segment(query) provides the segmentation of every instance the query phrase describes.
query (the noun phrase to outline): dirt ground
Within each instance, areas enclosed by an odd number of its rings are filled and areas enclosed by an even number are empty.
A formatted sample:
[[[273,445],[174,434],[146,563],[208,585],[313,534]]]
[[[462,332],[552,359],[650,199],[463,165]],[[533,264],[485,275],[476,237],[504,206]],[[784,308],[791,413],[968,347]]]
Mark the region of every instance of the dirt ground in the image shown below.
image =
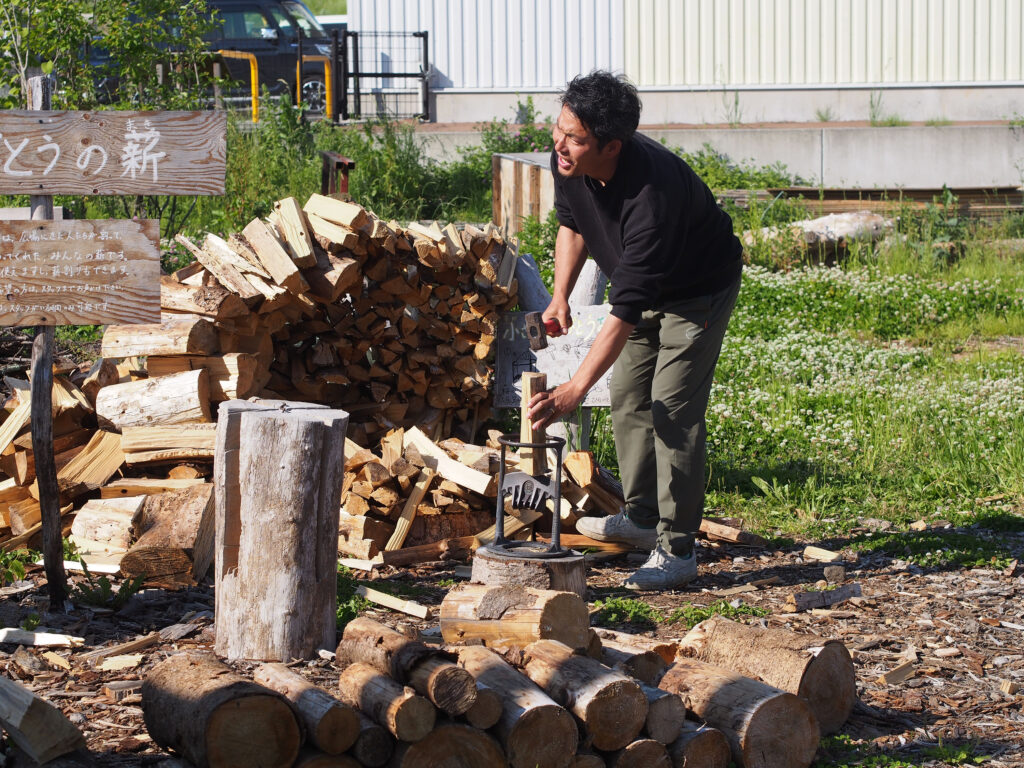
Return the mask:
[[[930,750],[965,746],[991,766],[1024,766],[1024,568],[927,570],[885,555],[856,556],[840,542],[802,542],[772,551],[701,541],[699,578],[687,591],[631,594],[619,585],[642,556],[634,554],[591,563],[588,579],[591,601],[638,596],[666,616],[686,604],[706,605],[721,600],[763,608],[771,613],[754,621],[842,640],[852,653],[857,673],[859,700],[839,742],[832,740],[818,753],[819,765],[852,763],[849,750],[860,756],[881,752],[912,765],[946,765],[927,756]],[[214,593],[209,585],[173,592],[150,588],[139,593],[118,613],[67,603],[65,611],[49,612],[42,567],[32,566],[25,581],[0,590],[0,617],[6,626],[17,626],[35,614],[44,629],[82,637],[85,645],[73,649],[0,647],[0,668],[56,705],[83,731],[97,766],[177,766],[181,763],[155,745],[146,732],[138,689],[123,691],[119,702],[107,686],[114,681],[140,681],[152,665],[181,649],[212,648]],[[810,543],[844,552],[845,583],[860,585],[861,595],[832,608],[785,614],[785,597],[812,587],[823,578],[823,563],[804,561],[803,548]],[[436,562],[409,569],[387,569],[373,577],[377,588],[404,594],[428,605],[439,605],[450,585],[465,577],[465,563]],[[82,657],[88,652],[159,631],[157,641],[142,650],[138,665],[105,672]],[[382,609],[371,609],[369,615],[396,628],[436,635],[436,625]],[[296,670],[331,688],[338,674],[328,659],[296,664]],[[618,625],[614,628],[664,637],[682,637],[684,624],[652,623]],[[907,661],[913,662],[912,676],[886,685],[877,678]],[[1005,534],[1007,550],[1024,561],[1024,533]],[[255,665],[242,663],[235,667],[247,672]],[[47,650],[62,658],[43,657]],[[1013,682],[1023,690],[1011,694]]]

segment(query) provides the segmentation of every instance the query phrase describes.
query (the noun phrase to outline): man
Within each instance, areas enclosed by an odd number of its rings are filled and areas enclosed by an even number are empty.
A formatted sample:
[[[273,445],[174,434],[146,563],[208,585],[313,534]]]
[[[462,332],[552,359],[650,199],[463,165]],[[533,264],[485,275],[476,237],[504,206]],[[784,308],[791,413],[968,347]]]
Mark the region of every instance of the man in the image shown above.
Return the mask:
[[[597,71],[573,79],[561,96],[562,108],[553,132],[552,170],[555,182],[555,204],[560,225],[556,239],[553,299],[542,317],[557,319],[563,332],[573,324],[567,300],[589,251],[610,281],[611,310],[583,363],[569,382],[531,398],[529,417],[542,427],[571,412],[612,364],[611,413],[626,505],[616,516],[579,519],[576,530],[595,539],[624,542],[652,551],[647,562],[624,581],[627,589],[650,590],[678,588],[697,577],[694,541],[704,510],[705,416],[714,371],[740,285],[741,249],[728,215],[719,208],[710,190],[683,160],[657,142],[636,133],[641,107],[637,91],[625,78]]]

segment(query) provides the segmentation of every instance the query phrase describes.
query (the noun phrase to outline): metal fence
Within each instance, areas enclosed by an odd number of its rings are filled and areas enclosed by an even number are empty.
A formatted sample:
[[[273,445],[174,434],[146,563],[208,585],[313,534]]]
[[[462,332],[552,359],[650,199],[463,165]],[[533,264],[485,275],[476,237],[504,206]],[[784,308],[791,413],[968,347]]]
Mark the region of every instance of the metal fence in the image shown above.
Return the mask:
[[[340,73],[338,111],[340,119],[381,118],[414,118],[429,119],[429,53],[427,32],[364,32],[346,31],[338,68]]]

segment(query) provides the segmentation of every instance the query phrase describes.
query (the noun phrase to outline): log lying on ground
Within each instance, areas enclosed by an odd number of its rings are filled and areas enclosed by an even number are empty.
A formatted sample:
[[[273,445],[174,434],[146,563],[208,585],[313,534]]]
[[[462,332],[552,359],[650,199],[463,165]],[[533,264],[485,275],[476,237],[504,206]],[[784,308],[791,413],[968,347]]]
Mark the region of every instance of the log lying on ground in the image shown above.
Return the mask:
[[[216,330],[212,323],[199,318],[189,318],[157,324],[113,325],[107,326],[102,341],[102,358],[122,358],[155,355],[205,355],[216,354],[219,350]]]
[[[662,658],[666,664],[671,664],[675,659],[679,644],[677,640],[668,640],[656,638],[604,628],[596,628],[595,632],[603,643],[616,644],[617,647],[627,647],[642,651],[652,651]]]
[[[665,746],[659,742],[652,739],[639,739],[632,742],[622,749],[609,754],[606,761],[608,768],[672,768],[673,764]]]
[[[436,710],[428,700],[418,695],[410,688],[404,687],[372,666],[358,662],[344,668],[339,679],[339,688],[343,702],[359,709],[385,728],[396,738],[403,741],[415,742],[426,736],[435,724]]]
[[[208,422],[212,421],[209,376],[205,368],[167,376],[105,387],[97,393],[96,408],[97,416],[102,426],[115,430],[130,426],[146,426],[162,424],[177,424],[193,422]]]
[[[297,673],[280,663],[262,665],[255,670],[253,678],[256,682],[282,694],[291,703],[299,721],[304,727],[309,740],[317,748],[330,755],[338,755],[354,745],[360,730],[358,715],[352,707],[331,696],[328,692],[314,685]]]
[[[646,650],[642,648],[624,644],[610,638],[601,638],[602,653],[600,659],[603,663],[629,676],[637,679],[648,685],[656,686],[668,666],[663,657],[654,650]]]
[[[212,484],[203,484],[181,490],[146,497],[136,528],[137,536],[136,541],[120,560],[121,574],[130,578],[144,576],[151,581],[177,585],[188,585],[196,582],[205,576],[213,561],[214,517]]]
[[[680,696],[655,687],[642,684],[640,686],[647,699],[648,709],[644,727],[646,734],[651,738],[664,744],[670,744],[678,738],[687,714],[685,704]]]
[[[603,750],[618,750],[633,741],[643,728],[648,712],[647,699],[639,685],[633,680],[604,666],[595,660],[585,656],[576,656],[568,646],[553,640],[542,640],[525,647],[523,654],[523,667],[527,675],[557,702],[571,711],[583,724],[594,747]]]
[[[142,707],[147,730],[157,745],[180,753],[198,768],[245,765],[290,768],[297,757],[301,741],[301,732],[290,706],[283,697],[238,675],[211,654],[187,652],[172,656],[151,669],[142,686]]]
[[[54,706],[16,682],[0,675],[0,723],[12,742],[32,760],[39,764],[45,763],[84,747],[86,743],[80,731]]]
[[[502,704],[501,697],[489,687],[478,681],[476,697],[474,703],[463,715],[466,721],[472,726],[481,730],[487,730],[494,726],[500,719],[502,714]]]
[[[441,722],[424,738],[414,743],[400,743],[390,763],[391,768],[448,768],[456,765],[460,768],[499,768],[507,763],[501,747],[491,736],[471,726],[450,722]]]
[[[764,628],[742,624],[715,616],[695,626],[681,642],[681,654],[761,680],[769,685],[794,694],[807,701],[815,715],[823,734],[835,732],[845,723],[856,702],[856,681],[854,667],[849,653],[842,642],[775,628]]]
[[[746,768],[806,768],[812,762],[820,737],[818,724],[809,706],[797,696],[722,668],[690,659],[679,659],[665,674],[659,684],[662,689],[681,695],[689,708],[697,717],[723,732],[729,742],[734,760]]]
[[[606,760],[602,757],[594,753],[581,751],[575,754],[569,768],[607,768]]]
[[[395,740],[388,730],[361,712],[357,711],[359,722],[359,732],[350,753],[358,760],[360,764],[369,768],[379,768],[388,762],[395,748]]]
[[[556,703],[538,686],[495,653],[480,645],[457,648],[460,663],[479,681],[497,693],[502,698],[502,714],[493,731],[499,738],[512,768],[534,768],[539,765],[563,768],[569,765],[578,743],[577,726],[570,713]]]
[[[326,753],[310,747],[304,747],[300,752],[293,768],[361,768],[359,761],[353,757],[347,755]]]
[[[440,624],[444,642],[456,644],[472,640],[480,640],[493,647],[524,646],[537,640],[548,639],[558,640],[573,649],[586,648],[589,637],[588,630],[589,618],[585,602],[575,593],[506,586],[496,587],[468,584],[451,590],[442,601],[440,612]]]
[[[390,676],[398,683],[410,686],[440,709],[451,715],[464,714],[476,700],[476,682],[470,674],[453,662],[453,656],[410,639],[382,624],[366,617],[358,617],[347,624],[336,651],[336,663],[341,666],[363,662]]]
[[[674,766],[698,766],[702,768],[728,768],[732,756],[728,740],[720,730],[704,725],[700,725],[691,721],[686,721],[682,725],[678,738],[667,747]]]

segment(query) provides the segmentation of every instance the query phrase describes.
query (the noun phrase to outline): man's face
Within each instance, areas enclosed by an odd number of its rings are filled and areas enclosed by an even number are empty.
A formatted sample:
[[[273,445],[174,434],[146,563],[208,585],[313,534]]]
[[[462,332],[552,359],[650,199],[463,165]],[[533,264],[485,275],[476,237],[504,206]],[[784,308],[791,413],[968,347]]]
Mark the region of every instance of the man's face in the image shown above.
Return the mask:
[[[570,178],[588,175],[603,181],[610,179],[615,167],[615,161],[622,143],[616,140],[609,141],[603,148],[598,149],[598,140],[567,106],[563,106],[552,132],[559,173],[564,177]]]

